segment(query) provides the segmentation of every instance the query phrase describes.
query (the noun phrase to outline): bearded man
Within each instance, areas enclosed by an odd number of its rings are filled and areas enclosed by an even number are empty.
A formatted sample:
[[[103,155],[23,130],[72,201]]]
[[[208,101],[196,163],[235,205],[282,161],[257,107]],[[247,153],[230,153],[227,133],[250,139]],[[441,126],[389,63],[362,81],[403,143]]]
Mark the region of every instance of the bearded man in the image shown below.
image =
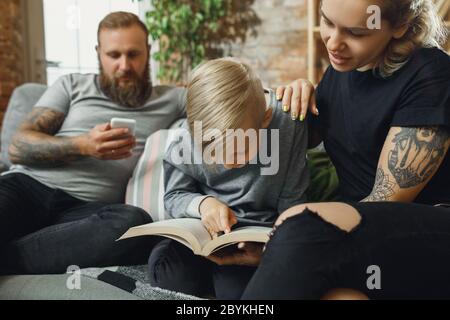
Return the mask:
[[[14,137],[9,152],[13,167],[0,178],[0,273],[7,274],[65,273],[69,266],[75,265],[80,267],[120,265],[146,262],[154,240],[143,238],[115,241],[130,227],[151,222],[149,215],[145,211],[124,204],[126,185],[144,148],[147,137],[159,129],[167,128],[177,119],[185,116],[185,92],[184,88],[152,87],[149,66],[150,48],[147,28],[134,13],[116,12],[105,17],[99,25],[97,50],[101,74],[72,74],[63,76],[45,92]],[[112,117],[137,119],[135,136],[129,135],[126,129],[112,128],[109,124]]]

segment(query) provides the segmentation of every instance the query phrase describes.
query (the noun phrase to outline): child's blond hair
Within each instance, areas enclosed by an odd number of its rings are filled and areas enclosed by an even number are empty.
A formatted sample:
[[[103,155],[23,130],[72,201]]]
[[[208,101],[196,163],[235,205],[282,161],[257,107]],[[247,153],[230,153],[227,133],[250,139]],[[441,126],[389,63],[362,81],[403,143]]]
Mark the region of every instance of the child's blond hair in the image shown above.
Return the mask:
[[[223,139],[227,129],[239,129],[246,116],[250,116],[254,118],[255,129],[260,129],[265,114],[266,104],[263,87],[259,79],[248,65],[232,58],[222,58],[209,61],[202,64],[193,71],[188,85],[187,102],[187,117],[190,130],[194,133],[194,124],[197,120],[202,122],[202,129],[204,134],[210,129],[218,129],[222,134]],[[208,142],[201,143],[204,148]]]

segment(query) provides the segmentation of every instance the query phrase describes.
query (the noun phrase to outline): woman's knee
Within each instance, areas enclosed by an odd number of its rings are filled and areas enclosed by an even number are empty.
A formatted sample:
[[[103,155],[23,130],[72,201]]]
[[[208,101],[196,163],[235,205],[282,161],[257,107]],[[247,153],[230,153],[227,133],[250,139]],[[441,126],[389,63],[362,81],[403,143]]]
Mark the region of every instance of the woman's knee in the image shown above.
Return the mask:
[[[276,225],[279,225],[287,219],[299,214],[309,211],[315,213],[325,221],[333,225],[346,232],[350,232],[360,224],[361,220],[361,216],[355,208],[347,204],[334,202],[336,203],[314,203],[298,205],[285,211],[279,218]]]
[[[353,207],[347,204],[343,203],[319,203],[315,209],[309,209],[314,211],[323,219],[327,222],[334,225],[340,229],[345,231],[350,232],[360,224],[361,220],[361,216],[357,210]]]

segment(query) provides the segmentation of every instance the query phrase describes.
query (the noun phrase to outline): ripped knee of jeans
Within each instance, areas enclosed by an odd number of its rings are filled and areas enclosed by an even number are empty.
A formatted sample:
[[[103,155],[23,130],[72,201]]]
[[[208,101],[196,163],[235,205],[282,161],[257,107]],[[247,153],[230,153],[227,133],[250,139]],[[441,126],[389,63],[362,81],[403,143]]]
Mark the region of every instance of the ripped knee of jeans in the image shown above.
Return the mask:
[[[301,220],[306,219],[309,217],[318,218],[318,221],[325,225],[330,226],[334,229],[347,234],[355,231],[361,223],[362,218],[359,212],[353,207],[344,203],[319,203],[315,204],[306,204],[298,208],[299,209],[296,214],[291,214],[276,225],[271,235],[271,237],[282,224],[286,224],[289,220],[289,224],[302,223]]]
[[[317,207],[314,211],[318,216],[326,222],[338,228],[338,229],[347,233],[351,233],[356,230],[361,223],[362,219],[361,215],[355,208],[350,205],[343,203],[337,203],[330,206]]]

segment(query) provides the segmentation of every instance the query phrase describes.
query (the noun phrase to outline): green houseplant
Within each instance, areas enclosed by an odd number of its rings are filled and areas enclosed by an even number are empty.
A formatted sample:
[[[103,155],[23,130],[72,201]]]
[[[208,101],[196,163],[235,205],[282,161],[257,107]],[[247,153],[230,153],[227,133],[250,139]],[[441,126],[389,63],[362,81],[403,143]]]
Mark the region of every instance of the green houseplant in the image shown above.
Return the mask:
[[[146,13],[146,21],[151,37],[159,42],[161,49],[152,56],[159,64],[158,78],[167,83],[186,83],[187,74],[194,67],[206,59],[224,56],[224,48],[234,42],[238,41],[245,42],[248,32],[256,36],[256,26],[260,24],[260,20],[252,9],[253,0],[151,0],[152,10]]]

